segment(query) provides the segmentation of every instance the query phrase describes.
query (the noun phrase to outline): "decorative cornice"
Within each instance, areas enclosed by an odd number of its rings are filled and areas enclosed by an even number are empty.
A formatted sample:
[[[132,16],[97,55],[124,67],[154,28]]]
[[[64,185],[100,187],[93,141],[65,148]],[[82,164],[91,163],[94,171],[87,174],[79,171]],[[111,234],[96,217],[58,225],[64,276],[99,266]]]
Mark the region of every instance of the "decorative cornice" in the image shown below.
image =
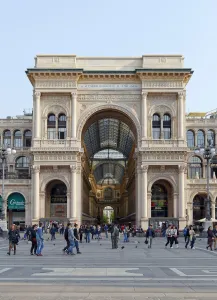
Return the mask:
[[[36,80],[35,84],[35,88],[67,88],[76,88],[76,81],[74,80],[62,80],[54,79],[56,80],[50,79],[48,80]]]

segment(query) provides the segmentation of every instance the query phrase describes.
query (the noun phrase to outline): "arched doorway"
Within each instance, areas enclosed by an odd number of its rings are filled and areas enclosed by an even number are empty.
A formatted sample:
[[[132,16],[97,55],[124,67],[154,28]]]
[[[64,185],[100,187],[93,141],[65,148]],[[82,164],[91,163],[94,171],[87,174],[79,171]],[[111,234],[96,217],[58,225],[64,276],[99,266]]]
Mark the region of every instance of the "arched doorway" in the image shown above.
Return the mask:
[[[8,225],[10,226],[13,224],[19,225],[21,230],[25,228],[25,200],[24,196],[20,193],[18,192],[14,192],[9,195],[7,199],[7,203],[8,219]]]
[[[156,184],[153,184],[151,192],[152,192],[151,199],[151,217],[164,217],[164,218],[168,217],[168,194],[167,190],[165,186],[159,183],[154,183]]]
[[[45,214],[46,218],[49,218],[54,221],[61,221],[66,220],[67,216],[67,189],[66,184],[59,180],[54,180],[50,182],[49,182],[46,187],[46,193],[45,210]]]
[[[111,206],[106,206],[105,208],[104,206],[103,213],[103,223],[107,224],[111,224],[115,219],[114,210]]]
[[[154,227],[157,228],[157,227],[162,225],[162,223],[172,223],[176,225],[178,225],[178,221],[174,216],[174,199],[173,195],[174,193],[172,185],[166,180],[161,179],[154,182],[151,189],[151,223],[153,223]]]
[[[86,122],[81,135],[82,141],[82,145],[84,149],[83,160],[83,201],[89,193],[91,191],[91,209],[88,210],[95,214],[91,216],[95,218],[97,222],[102,223],[103,212],[103,208],[112,205],[115,209],[116,219],[127,218],[126,212],[130,215],[134,215],[135,222],[136,201],[135,184],[135,163],[134,154],[137,143],[137,130],[135,125],[128,115],[120,111],[113,109],[102,109],[91,116]],[[88,214],[87,206],[84,202],[82,207],[87,210],[82,213]],[[84,179],[89,178],[89,182]],[[128,198],[126,200],[126,193]],[[126,203],[128,206],[126,210]]]
[[[193,222],[195,222],[205,218],[205,204],[206,194],[198,194],[194,197],[193,202]]]

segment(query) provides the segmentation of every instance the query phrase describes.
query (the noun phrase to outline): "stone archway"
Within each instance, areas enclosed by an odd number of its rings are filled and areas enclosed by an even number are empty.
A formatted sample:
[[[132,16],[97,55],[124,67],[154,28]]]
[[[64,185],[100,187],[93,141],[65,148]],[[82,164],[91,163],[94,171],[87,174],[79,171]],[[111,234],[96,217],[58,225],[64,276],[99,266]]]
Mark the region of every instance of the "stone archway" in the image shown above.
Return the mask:
[[[151,188],[151,203],[150,207],[151,211],[151,218],[163,219],[166,218],[174,218],[174,189],[171,183],[168,181],[164,179],[159,179],[155,181],[154,181]]]
[[[67,187],[65,183],[63,181],[59,180],[52,180],[46,185],[45,190],[45,219],[52,219],[53,221],[66,220],[67,218]]]
[[[116,111],[122,114],[127,116],[133,123],[136,129],[136,132],[137,142],[141,141],[141,125],[139,120],[136,114],[127,106],[122,104],[121,106],[117,104],[107,104],[109,103],[104,104],[100,104],[92,105],[92,106],[84,111],[80,117],[77,124],[77,137],[81,142],[82,137],[82,133],[83,129],[89,118],[96,114],[96,113],[101,112],[108,110],[108,111],[111,110]]]

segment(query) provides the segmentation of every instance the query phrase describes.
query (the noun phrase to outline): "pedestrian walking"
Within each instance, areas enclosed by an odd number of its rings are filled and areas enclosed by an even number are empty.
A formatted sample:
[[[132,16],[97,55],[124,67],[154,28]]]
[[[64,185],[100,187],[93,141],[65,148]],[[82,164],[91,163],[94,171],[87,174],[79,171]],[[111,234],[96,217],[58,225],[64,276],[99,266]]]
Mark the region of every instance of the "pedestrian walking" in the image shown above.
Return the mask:
[[[118,247],[118,246],[119,230],[116,224],[115,223],[111,230],[111,237],[112,245],[112,249],[117,249]]]
[[[52,241],[56,239],[55,237],[56,229],[55,225],[53,223],[52,226],[50,230],[51,240]]]
[[[35,255],[36,255],[37,245],[36,233],[37,229],[37,225],[33,225],[31,232],[31,238],[32,246],[31,244],[30,254],[33,255],[33,250]]]
[[[152,241],[155,236],[155,233],[152,225],[150,225],[146,232],[146,238],[148,241],[148,248],[151,248],[152,246]]]
[[[74,225],[74,239],[75,245],[77,252],[77,254],[81,254],[80,250],[79,249],[79,239],[77,226],[79,225],[75,224]]]
[[[188,226],[186,226],[183,230],[183,232],[185,243],[187,242],[187,237],[186,233],[187,235]]]
[[[190,230],[190,227],[186,226],[185,240],[186,244],[185,242],[185,246],[186,250],[190,241],[190,232],[189,234]]]
[[[207,231],[207,242],[208,246],[206,247],[207,251],[209,247],[211,251],[213,251],[212,247],[214,239],[214,235],[211,227],[210,225]]]
[[[217,226],[216,224],[214,230],[213,228],[214,242],[214,250],[217,250],[216,246],[217,242]]]
[[[124,238],[124,242],[128,242],[127,229],[127,228],[125,224],[123,231]]]
[[[73,249],[75,246],[75,242],[74,231],[71,224],[69,224],[68,229],[68,233],[69,247],[67,253],[69,255],[76,255],[73,253]]]
[[[81,225],[79,229],[79,231],[80,243],[82,243],[84,230],[83,231],[83,226]]]
[[[85,235],[86,243],[90,243],[90,227],[87,225],[85,229]]]
[[[66,242],[66,246],[63,248],[63,252],[69,251],[68,250],[68,249],[70,245],[70,243],[68,237],[68,232],[70,224],[71,223],[68,223],[65,229],[64,233],[64,237]]]
[[[169,243],[171,248],[171,242],[172,234],[171,225],[169,225],[166,231],[167,243],[165,245],[166,248],[168,245]]]
[[[42,251],[44,247],[44,240],[43,236],[42,223],[39,223],[39,226],[36,232],[37,247],[36,254],[38,256],[43,256],[42,253]]]
[[[194,229],[193,231],[193,227],[192,224],[189,228],[189,232],[191,245],[191,249],[195,250],[193,249],[195,249],[194,244],[195,246],[196,237]]]
[[[15,225],[13,224],[11,227],[11,228],[8,233],[9,243],[9,251],[7,253],[9,256],[11,253],[12,247],[14,251],[14,255],[16,255],[16,245],[18,244],[19,234],[17,230],[16,229]]]

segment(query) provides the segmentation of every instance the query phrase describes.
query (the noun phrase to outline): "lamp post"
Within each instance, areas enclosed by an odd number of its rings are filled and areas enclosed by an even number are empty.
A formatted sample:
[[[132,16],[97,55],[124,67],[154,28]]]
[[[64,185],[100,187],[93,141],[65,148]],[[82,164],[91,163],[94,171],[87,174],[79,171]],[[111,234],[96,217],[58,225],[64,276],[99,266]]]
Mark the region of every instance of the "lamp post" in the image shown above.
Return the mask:
[[[7,159],[8,156],[16,153],[16,150],[9,147],[2,146],[0,149],[0,156],[2,163],[2,209],[0,225],[3,231],[4,235],[7,234],[7,201],[5,198],[4,186],[5,174],[5,167]]]
[[[206,148],[202,147],[195,150],[195,154],[201,154],[207,162],[207,182],[207,186],[206,205],[206,212],[205,219],[206,217],[205,226],[205,230],[209,228],[208,227],[212,225],[211,217],[210,212],[211,204],[209,192],[210,188],[209,184],[211,183],[209,182],[210,176],[210,161],[212,158],[216,153],[216,151],[214,147],[211,147],[209,140],[208,143],[209,144]]]

